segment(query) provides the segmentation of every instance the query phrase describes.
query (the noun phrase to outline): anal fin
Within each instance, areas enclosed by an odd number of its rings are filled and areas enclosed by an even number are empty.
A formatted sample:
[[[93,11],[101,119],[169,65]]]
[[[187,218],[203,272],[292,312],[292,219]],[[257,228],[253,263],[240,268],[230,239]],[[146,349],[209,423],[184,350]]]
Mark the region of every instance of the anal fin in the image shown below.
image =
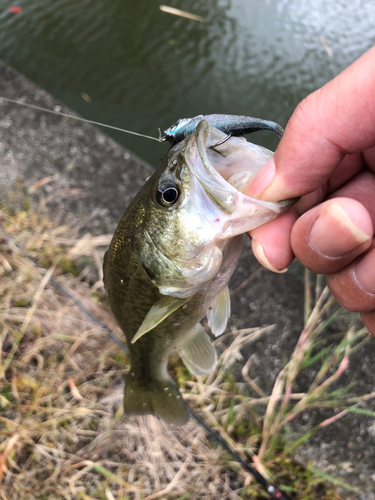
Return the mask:
[[[229,317],[231,312],[230,295],[228,286],[223,287],[214,298],[211,308],[206,315],[208,320],[208,324],[212,332],[216,337],[222,334],[225,330],[227,323]]]
[[[217,359],[217,355],[209,337],[205,332],[201,324],[199,322],[190,332],[188,336],[177,346],[181,357],[184,363],[191,373],[195,375],[207,375],[212,372],[215,367]]]

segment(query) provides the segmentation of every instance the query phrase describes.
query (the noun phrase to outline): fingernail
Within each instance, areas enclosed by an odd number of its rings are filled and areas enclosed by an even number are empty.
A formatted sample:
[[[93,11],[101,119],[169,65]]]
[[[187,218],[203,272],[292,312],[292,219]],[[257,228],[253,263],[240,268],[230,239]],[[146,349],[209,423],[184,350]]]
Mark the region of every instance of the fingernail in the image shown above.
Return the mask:
[[[331,257],[338,257],[350,251],[371,239],[371,235],[367,234],[359,227],[352,220],[339,203],[335,202],[328,205],[327,209],[319,215],[310,232],[310,245],[319,253],[324,256]]]
[[[371,294],[375,294],[375,278],[374,251],[372,251],[363,257],[353,269],[354,278],[358,286],[366,293]]]
[[[264,253],[263,247],[262,247],[253,237],[251,241],[252,243],[252,250],[254,255],[257,259],[264,267],[273,272],[278,273],[283,273],[287,272],[288,268],[278,269],[271,265],[269,261],[267,259]]]
[[[262,194],[271,184],[275,176],[275,164],[273,158],[267,161],[256,175],[250,184],[245,194],[254,198],[260,198]]]

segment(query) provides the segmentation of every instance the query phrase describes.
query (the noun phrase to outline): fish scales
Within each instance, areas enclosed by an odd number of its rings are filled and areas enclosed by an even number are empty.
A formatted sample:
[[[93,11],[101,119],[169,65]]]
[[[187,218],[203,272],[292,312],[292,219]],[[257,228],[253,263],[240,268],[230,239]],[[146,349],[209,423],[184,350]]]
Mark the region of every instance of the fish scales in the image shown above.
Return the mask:
[[[181,425],[188,420],[188,411],[176,385],[168,374],[167,365],[169,353],[176,347],[189,370],[196,375],[208,374],[216,365],[216,353],[208,336],[199,323],[206,314],[212,331],[217,336],[224,331],[230,312],[230,300],[227,286],[241,253],[244,232],[274,218],[292,205],[294,200],[277,203],[261,202],[248,197],[234,187],[218,171],[246,178],[248,183],[260,167],[273,154],[263,148],[252,145],[244,139],[232,138],[220,147],[216,144],[227,136],[202,120],[194,132],[172,148],[157,171],[149,178],[130,204],[116,230],[104,260],[104,281],[111,309],[126,337],[129,348],[131,367],[126,379],[124,405],[126,414],[153,414],[168,422]],[[245,165],[237,159],[245,157]]]

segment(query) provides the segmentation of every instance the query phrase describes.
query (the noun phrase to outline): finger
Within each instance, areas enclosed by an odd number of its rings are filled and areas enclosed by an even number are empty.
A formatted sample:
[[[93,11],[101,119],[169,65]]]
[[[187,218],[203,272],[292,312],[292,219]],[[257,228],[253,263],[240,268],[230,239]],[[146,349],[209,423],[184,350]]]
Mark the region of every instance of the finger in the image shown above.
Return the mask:
[[[316,190],[306,195],[301,197],[297,203],[293,207],[293,211],[299,216],[303,214],[309,210],[313,207],[320,203],[326,198],[327,194],[327,183]]]
[[[324,200],[327,196],[343,186],[354,177],[362,170],[366,167],[363,155],[361,154],[354,154],[352,155],[346,155],[328,180],[324,184],[314,191],[304,196],[294,205],[293,210],[299,215],[301,215],[311,208]]]
[[[372,313],[368,315],[363,316],[371,327],[374,323],[375,297],[375,242],[373,242],[371,250],[362,257],[358,259],[342,270],[327,276],[327,284],[333,294],[341,305],[345,308],[351,311]]]
[[[327,182],[327,193],[329,194],[335,191],[345,185],[348,181],[354,177],[362,170],[366,167],[366,164],[362,153],[355,153],[357,154],[346,155],[335,170],[330,177]]]
[[[374,147],[363,152],[363,156],[365,163],[368,168],[374,172],[375,172],[375,147]]]
[[[291,234],[291,246],[294,253],[303,265],[312,271],[319,274],[333,273],[345,267],[371,246],[373,231],[372,219],[366,208],[358,201],[348,198],[334,198],[323,203],[312,209],[299,218],[293,227]]]
[[[364,312],[360,313],[361,318],[364,324],[371,334],[375,336],[375,311],[371,311],[367,312]]]
[[[370,215],[375,228],[375,199],[374,195],[375,191],[375,174],[369,170],[366,169],[362,171],[349,182],[331,194],[329,198],[340,197],[346,197],[354,199],[358,201],[366,208]]]
[[[296,214],[291,210],[286,212],[276,219],[252,231],[249,235],[252,241],[252,249],[255,256],[262,265],[273,272],[285,272],[287,267],[294,260],[294,255],[291,248],[290,239],[290,235],[293,225],[297,218]]]
[[[364,151],[375,146],[375,101],[373,97],[375,86],[375,71],[369,70],[375,66],[375,46],[329,83],[309,96],[297,107],[290,120],[274,156],[259,172],[251,184],[247,193],[253,197],[276,201],[303,195],[313,191],[325,183],[345,155]]]
[[[365,168],[365,163],[362,154],[356,154],[352,155],[346,155],[328,180],[316,190],[302,197],[292,209],[299,215],[301,215],[314,206],[321,202],[330,194],[341,187],[363,169]]]
[[[360,203],[350,201],[338,202],[344,212],[339,208],[328,205],[318,207],[307,216],[303,217],[294,225],[291,243],[289,236],[296,217],[290,212],[279,218],[251,232],[253,251],[258,260],[268,269],[279,272],[290,264],[294,256],[292,251],[296,252],[297,258],[310,269],[318,273],[334,272],[347,265],[369,246],[375,223],[375,205],[374,201],[375,183],[375,175],[367,169],[362,171],[349,182],[335,192],[331,196],[357,199]],[[342,166],[342,173],[344,180],[348,163],[355,161],[354,154]],[[320,213],[323,216],[315,227],[315,231],[311,233],[314,224]],[[339,179],[332,182],[332,186],[339,186]],[[299,206],[305,211],[309,206],[305,207],[299,201]],[[326,190],[322,188],[322,198],[326,197]],[[302,209],[298,207],[292,210],[298,212]],[[354,231],[354,235],[349,231]]]

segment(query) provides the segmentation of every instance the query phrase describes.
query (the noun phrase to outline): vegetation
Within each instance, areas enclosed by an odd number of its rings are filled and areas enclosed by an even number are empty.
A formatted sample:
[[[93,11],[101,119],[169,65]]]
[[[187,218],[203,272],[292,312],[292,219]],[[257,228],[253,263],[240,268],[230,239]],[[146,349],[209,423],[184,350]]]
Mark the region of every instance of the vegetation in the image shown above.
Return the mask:
[[[152,417],[125,417],[122,409],[123,377],[128,365],[126,355],[68,299],[51,285],[51,276],[56,276],[63,285],[119,337],[123,338],[105,303],[101,280],[101,246],[108,244],[108,237],[73,239],[68,227],[55,228],[48,218],[39,216],[27,207],[13,215],[4,207],[0,214],[0,223],[27,251],[46,267],[46,271],[41,270],[10,241],[0,235],[0,495],[3,500],[50,499],[117,500],[263,498],[261,490],[247,473],[192,419],[182,428],[171,427]],[[313,291],[312,278],[306,274],[305,326],[289,360],[276,378],[271,394],[266,394],[248,374],[250,360],[245,360],[241,377],[233,377],[232,365],[250,345],[267,333],[271,327],[230,332],[219,340],[229,344],[220,356],[217,368],[207,379],[192,377],[176,355],[171,357],[170,368],[179,382],[184,397],[202,416],[238,453],[291,498],[303,500],[315,499],[340,500],[337,490],[357,492],[354,488],[313,468],[311,464],[300,464],[292,457],[295,450],[322,428],[331,425],[351,410],[374,416],[364,405],[375,393],[353,400],[337,382],[348,366],[350,356],[367,338],[366,330],[352,328],[326,341],[323,334],[334,320],[333,300],[319,277]],[[319,407],[332,412],[302,435],[293,430],[293,422]],[[312,370],[315,375],[309,387],[302,391],[296,389],[301,373]],[[97,270],[97,281],[84,282],[88,267]]]

